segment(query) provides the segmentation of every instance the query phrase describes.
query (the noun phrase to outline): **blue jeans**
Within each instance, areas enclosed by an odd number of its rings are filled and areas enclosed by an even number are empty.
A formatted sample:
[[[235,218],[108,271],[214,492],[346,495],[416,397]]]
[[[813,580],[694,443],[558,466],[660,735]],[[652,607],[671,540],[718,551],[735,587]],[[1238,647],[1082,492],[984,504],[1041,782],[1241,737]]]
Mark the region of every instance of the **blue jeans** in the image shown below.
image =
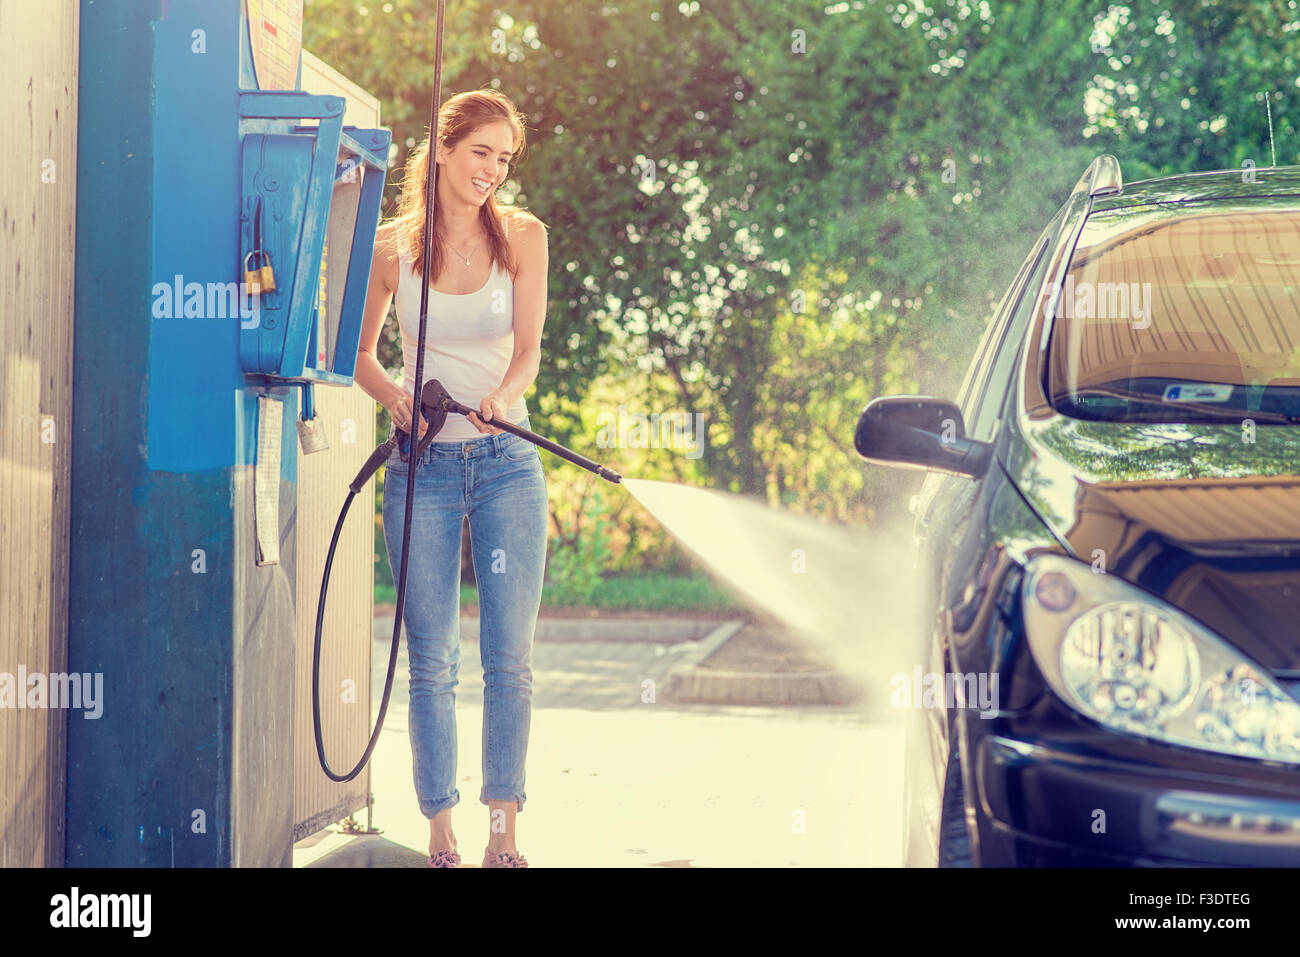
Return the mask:
[[[457,760],[455,697],[459,666],[459,598],[462,519],[468,516],[480,607],[480,655],[485,678],[481,804],[493,800],[515,800],[521,812],[525,801],[525,762],[530,725],[532,690],[532,644],[541,597],[547,545],[547,488],[537,445],[506,432],[461,442],[432,442],[417,465],[406,595],[403,618],[410,664],[409,722],[415,787],[421,811],[428,819],[460,802],[455,783]],[[386,463],[383,504],[384,538],[395,583],[399,576],[408,466],[395,451]],[[530,428],[527,415],[518,425]]]

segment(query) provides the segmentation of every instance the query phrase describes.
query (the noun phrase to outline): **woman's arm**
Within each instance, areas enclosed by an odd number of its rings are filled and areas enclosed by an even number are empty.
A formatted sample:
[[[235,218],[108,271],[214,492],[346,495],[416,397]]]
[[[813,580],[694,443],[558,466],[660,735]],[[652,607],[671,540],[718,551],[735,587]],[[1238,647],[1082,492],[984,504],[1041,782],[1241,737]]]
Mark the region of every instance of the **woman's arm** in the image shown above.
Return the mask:
[[[531,387],[539,371],[542,333],[547,305],[547,276],[549,265],[548,239],[546,229],[539,220],[529,216],[517,235],[513,249],[520,265],[514,281],[513,313],[514,351],[500,386],[482,400],[481,409],[486,414],[505,416],[510,406]],[[468,419],[480,430],[493,435],[505,431],[486,424],[475,414]]]
[[[392,380],[377,358],[377,343],[398,284],[399,266],[397,255],[397,232],[391,223],[378,229],[372,260],[369,283],[361,328],[354,380],[366,393],[386,408],[399,428],[409,431],[413,410],[413,401],[400,385]],[[421,435],[425,431],[422,422]]]

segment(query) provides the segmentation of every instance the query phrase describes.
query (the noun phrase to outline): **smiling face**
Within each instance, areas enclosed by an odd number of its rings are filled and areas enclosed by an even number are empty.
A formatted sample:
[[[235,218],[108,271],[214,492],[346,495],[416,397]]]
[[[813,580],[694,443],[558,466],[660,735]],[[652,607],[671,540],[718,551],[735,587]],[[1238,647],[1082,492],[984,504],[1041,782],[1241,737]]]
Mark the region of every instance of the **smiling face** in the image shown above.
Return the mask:
[[[509,163],[514,147],[513,132],[509,123],[504,120],[485,125],[465,136],[450,151],[440,145],[437,153],[439,194],[446,187],[452,196],[472,205],[482,205],[488,196],[503,184],[509,172]]]

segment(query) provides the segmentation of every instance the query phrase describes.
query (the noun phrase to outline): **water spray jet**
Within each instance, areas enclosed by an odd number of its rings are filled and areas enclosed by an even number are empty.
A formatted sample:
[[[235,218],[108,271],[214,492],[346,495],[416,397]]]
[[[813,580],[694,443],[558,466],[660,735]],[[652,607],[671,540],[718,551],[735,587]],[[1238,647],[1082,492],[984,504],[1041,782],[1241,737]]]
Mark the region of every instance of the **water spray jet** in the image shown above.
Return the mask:
[[[741,496],[701,488],[651,480],[625,479],[622,484],[691,552],[746,599],[832,655],[845,672],[863,683],[866,710],[898,716],[888,706],[892,676],[911,673],[913,663],[920,660],[914,637],[920,635],[916,577],[909,563],[910,527],[859,530],[824,522]]]

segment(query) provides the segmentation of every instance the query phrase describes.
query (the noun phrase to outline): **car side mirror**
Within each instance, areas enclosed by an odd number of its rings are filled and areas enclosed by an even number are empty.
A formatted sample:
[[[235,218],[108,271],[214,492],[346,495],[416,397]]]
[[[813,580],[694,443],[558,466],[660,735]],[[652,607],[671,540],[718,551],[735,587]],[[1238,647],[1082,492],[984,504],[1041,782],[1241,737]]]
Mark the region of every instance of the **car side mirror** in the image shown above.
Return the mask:
[[[992,457],[992,444],[966,438],[961,410],[951,401],[927,396],[888,396],[874,399],[868,403],[860,415],[855,431],[854,442],[856,451],[868,461],[895,466],[939,471],[976,478],[985,474]]]

